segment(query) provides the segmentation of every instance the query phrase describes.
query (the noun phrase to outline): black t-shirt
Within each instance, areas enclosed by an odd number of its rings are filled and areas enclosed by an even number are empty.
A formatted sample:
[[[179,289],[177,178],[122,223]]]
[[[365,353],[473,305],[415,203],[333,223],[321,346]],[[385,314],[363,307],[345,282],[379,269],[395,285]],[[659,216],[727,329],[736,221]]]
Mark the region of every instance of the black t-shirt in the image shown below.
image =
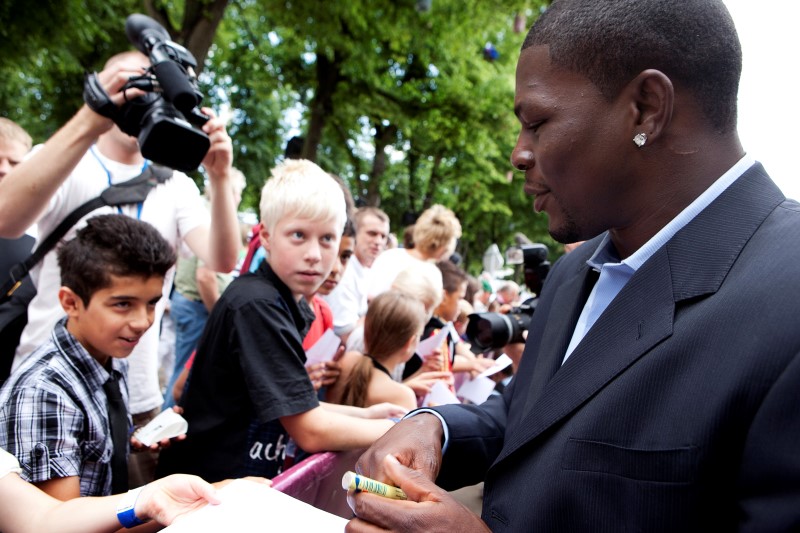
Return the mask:
[[[233,281],[213,308],[199,343],[188,386],[183,398],[184,416],[189,424],[186,441],[175,443],[160,454],[158,476],[180,472],[198,475],[211,482],[248,475],[272,477],[281,472],[290,438],[277,418],[302,413],[320,405],[304,365],[306,359],[301,341],[314,315],[304,301],[298,306],[286,285],[277,277],[265,260],[255,273],[242,276]]]

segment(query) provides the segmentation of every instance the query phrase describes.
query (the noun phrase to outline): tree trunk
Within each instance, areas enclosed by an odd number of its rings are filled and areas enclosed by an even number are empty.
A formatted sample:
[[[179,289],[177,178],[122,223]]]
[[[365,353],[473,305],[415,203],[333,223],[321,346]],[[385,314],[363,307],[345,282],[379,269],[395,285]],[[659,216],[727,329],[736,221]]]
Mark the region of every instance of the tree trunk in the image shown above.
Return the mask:
[[[303,150],[302,157],[311,161],[317,161],[317,152],[328,116],[333,113],[333,98],[338,84],[341,79],[340,71],[341,65],[341,57],[336,51],[332,60],[324,54],[317,54],[316,61],[316,70],[317,84],[315,94],[310,106],[310,119]]]
[[[434,161],[423,199],[423,204],[422,211],[432,206],[433,194],[434,194],[441,178],[439,171],[442,158],[442,154],[436,154],[434,157]]]
[[[391,124],[385,127],[376,123],[375,146],[375,154],[367,185],[367,205],[377,207],[379,207],[381,202],[379,185],[382,177],[386,170],[387,166],[387,157],[385,149],[395,138],[397,131],[397,127]]]
[[[222,19],[229,0],[187,0],[181,29],[175,28],[170,22],[165,8],[162,3],[155,0],[145,0],[146,13],[157,21],[168,30],[173,39],[187,48],[197,60],[198,65],[197,70],[198,74],[202,71],[205,59],[212,44],[218,27]]]

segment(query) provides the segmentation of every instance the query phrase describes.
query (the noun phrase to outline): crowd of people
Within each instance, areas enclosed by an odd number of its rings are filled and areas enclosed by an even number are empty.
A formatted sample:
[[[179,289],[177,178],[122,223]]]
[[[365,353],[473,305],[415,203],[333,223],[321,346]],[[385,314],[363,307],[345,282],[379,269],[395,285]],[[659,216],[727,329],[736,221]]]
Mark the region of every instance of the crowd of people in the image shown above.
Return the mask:
[[[389,217],[377,207],[356,207],[344,182],[310,162],[287,155],[263,188],[254,255],[238,266],[243,246],[236,210],[246,179],[232,165],[232,146],[223,123],[207,108],[210,119],[203,128],[212,143],[203,163],[209,184],[204,198],[187,175],[173,170],[136,204],[95,209],[71,227],[60,244],[29,272],[35,294],[27,304],[27,323],[19,341],[10,374],[0,389],[0,442],[8,470],[52,497],[63,500],[119,494],[163,478],[188,490],[198,484],[192,473],[214,483],[247,476],[269,479],[312,452],[366,448],[423,400],[437,380],[452,386],[455,372],[476,373],[492,364],[452,341],[423,358],[414,355],[421,337],[446,326],[465,289],[467,274],[451,261],[462,228],[451,210],[436,204],[421,215],[413,229],[414,247],[391,250]],[[10,258],[3,275],[29,254],[36,237],[47,237],[71,211],[112,185],[126,182],[156,167],[140,153],[136,139],[122,132],[113,121],[84,106],[52,137],[36,148],[22,128],[5,118],[0,124],[2,165],[0,231],[17,251],[17,234],[23,229],[26,246]],[[115,105],[138,96],[138,89],[120,90],[126,79],[147,69],[149,59],[136,51],[114,55],[97,77]],[[164,409],[174,409],[188,421],[187,433],[145,445],[136,432]],[[330,329],[342,342],[333,359],[306,366],[306,352]],[[167,304],[176,337],[159,337]],[[162,362],[158,346],[169,342],[175,358]],[[213,499],[206,488],[191,503]],[[378,268],[375,261],[396,252]]]
[[[350,531],[462,531],[590,530],[685,531],[713,530],[786,531],[800,527],[800,456],[793,445],[800,434],[800,340],[792,317],[798,315],[798,249],[786,245],[800,235],[800,205],[784,196],[738,140],[735,108],[742,53],[730,16],[720,0],[555,0],[531,27],[518,58],[514,110],[522,127],[511,158],[555,239],[571,246],[547,276],[527,330],[527,342],[504,347],[513,360],[513,375],[485,402],[430,406],[424,400],[439,382],[451,389],[495,364],[491,355],[474,352],[464,333],[473,311],[508,311],[526,296],[524,286],[467,275],[455,254],[462,227],[453,211],[439,204],[427,208],[410,227],[396,229],[378,207],[357,207],[343,180],[289,153],[264,184],[252,241],[244,244],[236,212],[245,178],[233,167],[232,144],[222,120],[205,107],[210,148],[202,163],[209,182],[205,199],[188,176],[173,170],[138,203],[97,209],[82,217],[30,273],[27,318],[8,379],[0,387],[0,528],[4,531],[113,531],[121,526],[154,529],[205,504],[219,502],[215,489],[238,477],[270,479],[314,452],[368,449],[353,469],[404,490],[409,502],[350,492]],[[0,117],[0,223],[3,276],[76,208],[108,188],[154,170],[133,138],[86,104],[44,144],[34,147],[22,127]],[[138,51],[113,56],[96,79],[116,107],[144,93],[123,85],[150,65]],[[165,409],[177,411],[189,424],[185,433],[151,443],[136,432]],[[446,491],[484,481],[483,514],[476,516]],[[332,332],[340,344],[333,357],[310,365],[307,353]],[[158,336],[168,301],[177,339]],[[420,342],[445,332],[441,345],[420,354]],[[159,360],[159,343],[169,343],[175,360]]]

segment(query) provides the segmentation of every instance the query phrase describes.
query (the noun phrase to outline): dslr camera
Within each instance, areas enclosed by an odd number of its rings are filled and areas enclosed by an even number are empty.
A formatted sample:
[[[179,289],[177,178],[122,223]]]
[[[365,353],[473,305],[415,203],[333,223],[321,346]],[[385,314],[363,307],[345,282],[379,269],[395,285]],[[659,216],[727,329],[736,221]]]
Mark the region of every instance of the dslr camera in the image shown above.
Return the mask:
[[[506,255],[508,264],[523,264],[525,285],[536,295],[514,308],[507,314],[487,312],[470,314],[466,330],[466,335],[474,351],[483,352],[501,348],[506,345],[512,343],[525,342],[523,332],[527,330],[537,305],[538,297],[550,267],[547,245],[539,243],[534,244],[523,244],[517,247],[509,248]]]
[[[151,65],[143,75],[130,78],[122,90],[137,88],[147,92],[143,96],[127,101],[119,108],[113,104],[93,73],[87,76],[84,88],[84,99],[90,108],[102,115],[111,118],[124,133],[138,138],[141,153],[144,157],[162,165],[182,171],[196,170],[210,148],[210,139],[200,128],[209,118],[197,109],[202,99],[202,95],[197,88],[195,69],[197,65],[196,59],[187,49],[171,40],[165,28],[149,17],[141,14],[134,14],[127,17],[125,29],[129,41],[140,51],[149,57]]]

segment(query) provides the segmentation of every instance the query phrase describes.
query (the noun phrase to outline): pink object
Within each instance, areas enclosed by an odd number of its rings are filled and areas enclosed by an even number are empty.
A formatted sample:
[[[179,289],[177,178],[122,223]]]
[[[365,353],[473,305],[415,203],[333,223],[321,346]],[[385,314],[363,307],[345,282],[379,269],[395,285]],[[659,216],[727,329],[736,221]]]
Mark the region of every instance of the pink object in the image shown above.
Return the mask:
[[[355,450],[347,452],[326,452],[314,454],[294,465],[272,479],[273,488],[315,507],[344,518],[351,518],[353,514],[346,501],[346,492],[341,487],[341,479],[345,472],[355,469],[355,464],[358,458],[364,450]]]

